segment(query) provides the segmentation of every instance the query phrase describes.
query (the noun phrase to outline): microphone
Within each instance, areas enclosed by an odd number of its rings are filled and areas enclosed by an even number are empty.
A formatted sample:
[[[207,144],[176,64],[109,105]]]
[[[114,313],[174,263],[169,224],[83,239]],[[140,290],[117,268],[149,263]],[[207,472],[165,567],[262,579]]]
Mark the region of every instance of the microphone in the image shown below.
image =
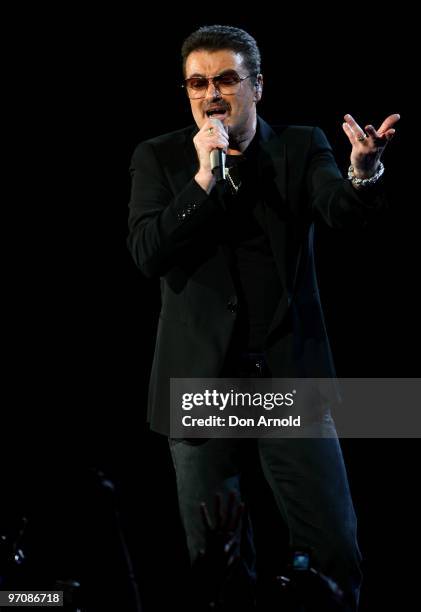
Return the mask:
[[[215,176],[217,182],[225,181],[225,170],[226,152],[218,148],[211,151],[210,156],[210,162],[212,174]],[[219,123],[225,130],[225,126],[223,124],[220,120],[215,119],[214,121]]]
[[[221,182],[221,181],[225,180],[225,164],[226,156],[225,152],[221,149],[213,149],[210,154],[210,160],[211,168],[212,172],[215,177],[217,182]]]

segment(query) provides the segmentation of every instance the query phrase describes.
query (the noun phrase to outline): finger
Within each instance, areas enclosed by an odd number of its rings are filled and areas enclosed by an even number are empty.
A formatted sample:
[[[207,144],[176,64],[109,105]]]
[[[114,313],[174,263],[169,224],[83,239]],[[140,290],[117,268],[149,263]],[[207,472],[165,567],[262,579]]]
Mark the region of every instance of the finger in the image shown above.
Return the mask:
[[[209,119],[209,121],[205,123],[202,127],[200,131],[206,138],[213,137],[220,137],[228,140],[228,135],[225,129],[223,129],[223,126],[216,125],[215,122],[211,123]]]
[[[361,127],[359,125],[355,120],[350,114],[346,114],[344,117],[346,123],[351,129],[356,139],[363,137],[365,134]]]
[[[374,126],[370,125],[366,125],[368,126],[365,126],[365,131],[367,134],[367,135],[372,137],[375,139],[376,139],[380,136],[379,135],[375,129]]]
[[[206,139],[217,138],[221,139],[227,142],[229,140],[227,135],[225,131],[216,128],[212,126],[208,126],[210,127],[202,128],[201,133],[201,137]]]
[[[396,132],[396,130],[392,128],[385,132],[384,136],[388,142],[393,138]]]
[[[217,129],[212,126],[209,127],[202,132],[202,136],[206,141],[211,140],[217,140],[228,143],[229,140],[227,135],[224,131],[220,130]]]
[[[228,130],[226,126],[219,120],[209,118],[202,127],[202,132],[209,134],[219,134],[224,137],[228,139]]]
[[[208,142],[207,145],[208,143],[210,150],[218,148],[224,150],[226,153],[226,151],[228,147],[228,142],[224,140],[220,139],[216,139]]]
[[[217,119],[209,118],[209,120],[213,125],[211,126],[216,128],[226,135],[228,135],[228,130],[227,128],[221,120]]]
[[[383,146],[392,139],[396,131],[393,127],[384,132],[380,133],[375,130],[373,126],[366,126],[365,129],[369,136],[372,136],[377,142],[377,144],[382,144]]]
[[[200,140],[200,147],[205,146],[209,152],[214,149],[218,148],[226,151],[228,147],[228,140],[225,138],[218,135],[205,135],[204,139]]]
[[[378,130],[377,129],[378,133],[382,134],[395,125],[400,119],[400,115],[398,114],[392,114],[387,117],[383,122]]]
[[[347,123],[343,123],[342,125],[343,129],[347,136],[350,142],[353,146],[358,142],[356,138],[354,133],[351,128]]]
[[[207,507],[205,502],[200,503],[200,509],[203,523],[207,531],[208,531],[212,530],[212,525]]]

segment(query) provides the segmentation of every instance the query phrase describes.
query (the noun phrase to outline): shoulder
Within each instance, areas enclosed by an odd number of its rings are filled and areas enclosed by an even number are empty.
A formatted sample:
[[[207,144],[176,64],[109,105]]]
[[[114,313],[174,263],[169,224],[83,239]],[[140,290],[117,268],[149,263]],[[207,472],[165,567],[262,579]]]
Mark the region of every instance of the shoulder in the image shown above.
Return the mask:
[[[311,146],[315,144],[327,142],[326,135],[320,127],[316,126],[285,125],[287,126],[272,126],[272,128],[278,138],[290,145],[303,146]]]
[[[326,137],[322,129],[316,126],[280,124],[268,124],[259,116],[259,126],[263,140],[268,141],[274,139],[283,144],[294,147],[305,148],[311,148],[314,144],[318,145],[327,143]]]
[[[139,143],[135,149],[133,155],[134,158],[140,154],[144,155],[145,153],[153,154],[153,153],[161,155],[166,153],[170,154],[178,148],[184,146],[186,142],[190,140],[197,129],[195,126],[188,126],[188,127],[178,130],[160,135],[146,140]]]

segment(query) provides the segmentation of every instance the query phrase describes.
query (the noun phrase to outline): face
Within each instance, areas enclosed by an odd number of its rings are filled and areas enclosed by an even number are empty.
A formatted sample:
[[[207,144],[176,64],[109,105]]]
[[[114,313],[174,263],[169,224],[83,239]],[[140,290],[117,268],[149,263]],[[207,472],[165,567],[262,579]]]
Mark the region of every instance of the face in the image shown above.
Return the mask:
[[[193,116],[197,125],[200,129],[209,116],[219,119],[227,126],[230,137],[241,141],[244,136],[254,132],[256,127],[256,103],[261,99],[262,83],[262,76],[258,75],[258,87],[255,86],[256,77],[244,79],[234,93],[230,94],[222,93],[210,82],[206,91],[202,91],[203,98],[189,99]],[[234,71],[241,77],[246,77],[249,73],[244,65],[242,54],[229,50],[221,50],[212,52],[203,50],[193,51],[186,59],[185,77],[202,76],[210,78],[230,70]]]

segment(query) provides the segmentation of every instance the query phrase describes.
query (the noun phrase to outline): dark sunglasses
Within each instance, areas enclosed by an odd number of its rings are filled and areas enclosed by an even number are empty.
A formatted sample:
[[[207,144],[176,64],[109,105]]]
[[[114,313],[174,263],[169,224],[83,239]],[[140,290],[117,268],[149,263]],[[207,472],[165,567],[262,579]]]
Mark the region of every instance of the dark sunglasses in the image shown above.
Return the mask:
[[[242,81],[256,75],[250,74],[244,77],[240,77],[236,71],[227,71],[223,73],[209,78],[199,76],[195,77],[191,77],[185,80],[182,86],[186,91],[189,97],[199,97],[203,97],[208,88],[210,81],[222,94],[231,94],[235,93]],[[197,96],[194,94],[203,94],[203,96]]]

